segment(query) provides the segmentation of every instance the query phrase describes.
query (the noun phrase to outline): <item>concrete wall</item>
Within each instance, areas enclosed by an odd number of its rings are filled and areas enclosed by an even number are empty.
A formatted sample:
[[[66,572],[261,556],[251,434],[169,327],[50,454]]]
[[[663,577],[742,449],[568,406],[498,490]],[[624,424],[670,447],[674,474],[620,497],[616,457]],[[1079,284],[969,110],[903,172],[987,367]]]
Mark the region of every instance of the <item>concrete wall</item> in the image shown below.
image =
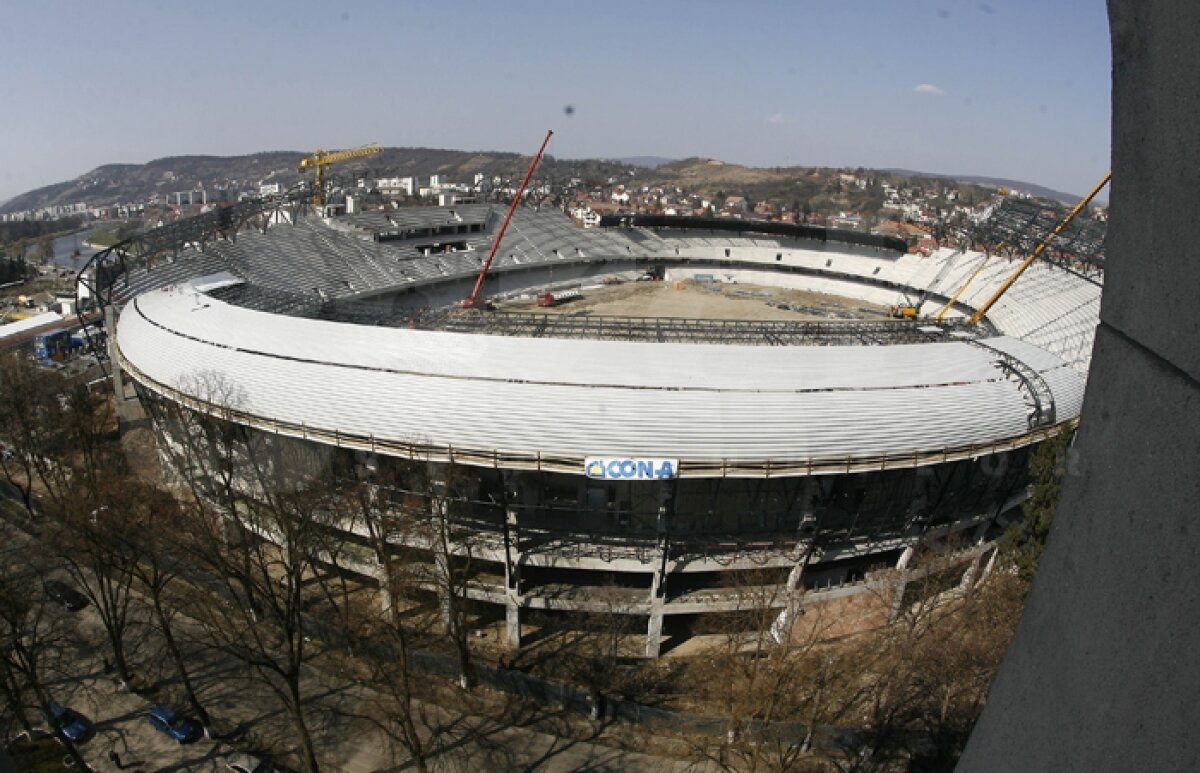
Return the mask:
[[[1200,501],[1200,233],[1195,226],[1200,203],[1200,4],[1192,0],[1109,0],[1113,52],[1113,179],[1106,286],[1080,431],[1045,558],[1015,638],[959,769],[967,771],[1054,770],[1200,770]]]

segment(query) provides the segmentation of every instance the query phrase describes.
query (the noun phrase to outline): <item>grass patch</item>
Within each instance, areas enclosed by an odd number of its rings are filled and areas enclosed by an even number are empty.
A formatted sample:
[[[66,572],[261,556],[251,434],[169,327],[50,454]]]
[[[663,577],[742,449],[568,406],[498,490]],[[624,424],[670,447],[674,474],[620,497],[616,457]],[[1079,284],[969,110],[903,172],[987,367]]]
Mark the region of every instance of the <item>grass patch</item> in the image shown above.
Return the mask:
[[[109,247],[118,243],[120,239],[116,234],[110,231],[102,229],[99,229],[89,234],[85,241],[90,244],[99,247]]]

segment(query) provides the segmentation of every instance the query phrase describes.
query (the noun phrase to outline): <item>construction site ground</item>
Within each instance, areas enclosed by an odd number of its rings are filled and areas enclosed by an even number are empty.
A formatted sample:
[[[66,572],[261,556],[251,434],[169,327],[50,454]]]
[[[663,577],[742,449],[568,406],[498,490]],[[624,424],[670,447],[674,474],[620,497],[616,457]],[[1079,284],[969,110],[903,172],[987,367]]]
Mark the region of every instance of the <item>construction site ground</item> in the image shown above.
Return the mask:
[[[549,307],[539,307],[534,296],[497,304],[500,311],[564,314],[584,314],[608,317],[663,317],[693,319],[813,321],[840,319],[887,319],[891,315],[886,307],[851,298],[810,291],[742,283],[699,283],[691,280],[682,282],[653,281],[584,288],[578,298]]]

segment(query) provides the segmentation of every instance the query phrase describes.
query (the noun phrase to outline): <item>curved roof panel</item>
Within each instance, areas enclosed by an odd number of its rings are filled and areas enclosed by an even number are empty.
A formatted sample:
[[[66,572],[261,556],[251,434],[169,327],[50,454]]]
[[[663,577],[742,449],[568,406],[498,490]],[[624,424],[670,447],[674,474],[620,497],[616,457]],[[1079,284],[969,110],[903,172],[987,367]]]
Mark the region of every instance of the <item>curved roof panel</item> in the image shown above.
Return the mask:
[[[359,326],[269,314],[226,304],[184,285],[143,294],[125,308],[118,331],[119,352],[134,376],[159,389],[201,401],[219,401],[244,416],[303,425],[316,431],[393,443],[464,449],[499,455],[547,455],[579,461],[588,456],[659,456],[686,464],[804,462],[930,454],[946,449],[999,444],[1027,435],[1029,408],[1019,382],[1007,377],[986,349],[959,342],[876,347],[763,347],[499,337]],[[1057,398],[1059,421],[1076,416],[1084,378],[1051,354],[1013,339],[988,340],[1042,373]]]

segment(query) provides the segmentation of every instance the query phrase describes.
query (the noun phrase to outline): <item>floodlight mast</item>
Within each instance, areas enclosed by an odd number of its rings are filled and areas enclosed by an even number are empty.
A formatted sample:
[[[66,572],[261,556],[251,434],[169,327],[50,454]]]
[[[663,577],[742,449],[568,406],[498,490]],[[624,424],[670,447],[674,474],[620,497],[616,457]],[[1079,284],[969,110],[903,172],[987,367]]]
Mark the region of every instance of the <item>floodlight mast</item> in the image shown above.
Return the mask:
[[[528,169],[515,194],[505,217],[493,241],[470,295],[459,304],[465,309],[480,308],[486,305],[486,300],[479,296],[485,279],[512,216],[521,199],[522,195],[543,155],[545,149],[553,134],[549,129],[538,151],[532,160]]]
[[[1093,188],[1058,224],[1036,247],[1025,259],[1014,272],[996,291],[969,319],[970,324],[975,325],[986,315],[989,310],[1046,248],[1054,237],[1058,235],[1091,201],[1108,183],[1111,179],[1112,173],[1110,169],[1104,176]]]

